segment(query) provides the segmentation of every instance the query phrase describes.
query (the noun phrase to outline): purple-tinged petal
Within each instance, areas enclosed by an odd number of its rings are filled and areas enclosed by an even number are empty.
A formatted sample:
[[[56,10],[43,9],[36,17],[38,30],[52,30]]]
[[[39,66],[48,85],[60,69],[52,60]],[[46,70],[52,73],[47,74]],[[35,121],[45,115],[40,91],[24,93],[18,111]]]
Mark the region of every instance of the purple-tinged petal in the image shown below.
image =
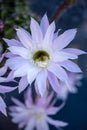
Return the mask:
[[[14,80],[14,71],[10,71],[10,72],[7,77],[5,81],[7,82],[11,81],[15,81],[16,83],[16,80]]]
[[[17,107],[16,106],[13,106],[9,107],[10,112],[11,111],[13,111],[17,112],[17,108],[16,110]]]
[[[69,91],[66,85],[66,87],[63,86],[61,89],[60,94],[59,92],[57,96],[58,98],[59,99],[60,99],[64,101],[66,101],[66,100],[68,96]],[[70,87],[71,87],[71,86],[70,85]]]
[[[7,66],[4,66],[0,68],[0,76],[2,76],[6,73],[7,69]]]
[[[22,122],[21,124],[21,121],[18,125],[18,128],[21,129],[26,125],[26,121]]]
[[[4,101],[1,97],[0,95],[0,111],[6,116],[7,116],[6,107],[6,105]]]
[[[7,52],[5,55],[6,59],[7,58],[15,57],[15,55],[10,52]]]
[[[3,38],[3,39],[7,44],[9,46],[16,46],[21,47],[22,46],[20,42],[17,40],[13,39],[9,39]]]
[[[59,107],[49,107],[46,112],[48,116],[49,115],[53,115],[60,111],[63,107],[64,107],[65,103],[64,101]]]
[[[6,105],[4,101],[0,95],[0,107],[2,107],[6,108]]]
[[[26,36],[31,42],[29,43],[32,43],[32,41],[30,33],[23,28],[21,26],[20,29],[24,32]]]
[[[34,87],[35,85],[35,90],[38,96],[41,96],[39,92],[38,87],[35,79]]]
[[[47,15],[45,14],[41,20],[40,25],[41,29],[43,33],[43,37],[44,36],[46,32],[49,25],[49,23]]]
[[[30,85],[25,95],[25,103],[27,107],[29,107],[33,105],[32,92],[30,87],[31,87]]]
[[[53,89],[56,93],[59,93],[61,88],[60,89],[60,85],[58,81],[58,80],[55,75],[54,75],[50,72],[48,72],[48,78],[49,82],[51,85]]]
[[[43,41],[43,45],[44,45],[48,46],[51,45],[53,38],[53,34],[55,30],[55,23],[53,21],[49,26],[47,30]]]
[[[75,29],[71,29],[66,31],[54,40],[53,46],[55,50],[60,50],[67,46],[74,38],[76,34],[77,30]]]
[[[27,34],[26,31],[24,29],[20,28],[19,28],[15,30],[17,30],[17,35],[19,39],[23,45],[24,47],[29,48],[30,48],[32,43],[31,42],[30,34],[29,36],[27,31]]]
[[[69,71],[77,73],[80,72],[82,72],[78,65],[73,62],[69,60],[66,61],[61,63],[60,64],[60,65]]]
[[[28,66],[29,69],[27,71],[27,79],[29,84],[30,84],[34,81],[40,70],[40,69],[34,66]]]
[[[58,29],[58,31],[54,33],[54,40],[57,38],[61,29]]]
[[[44,106],[48,107],[52,104],[49,103],[51,102],[53,97],[54,97],[54,92],[50,92],[52,93],[47,97],[46,97],[45,101],[46,99],[45,105]]]
[[[51,100],[53,97],[53,93],[49,94],[51,95],[47,97],[48,93],[48,92],[47,90],[41,98],[41,96],[40,92],[38,97],[37,95],[36,102],[37,106],[40,107],[38,106],[45,108],[49,107]],[[46,87],[46,89],[47,89],[47,88]],[[39,91],[39,90],[38,89],[38,91]]]
[[[48,68],[48,71],[52,72],[57,78],[65,82],[68,80],[67,74],[66,73],[64,69],[57,64],[53,63],[52,63],[48,66],[47,70]]]
[[[11,113],[10,115],[15,117],[11,120],[15,123],[19,123],[22,122],[26,120],[26,116],[28,119],[28,112],[26,112],[28,111],[24,112],[24,109],[20,110],[22,111],[18,111],[15,113]],[[21,114],[16,114],[19,112],[20,113],[21,112]],[[15,109],[22,109],[20,108],[16,107],[18,108]]]
[[[68,125],[68,123],[62,121],[54,120],[48,117],[47,118],[48,124],[49,122],[52,126],[53,125],[58,128],[59,127],[64,127]]]
[[[47,76],[47,71],[43,70],[44,71],[39,72],[36,78],[36,82],[38,87],[39,92],[41,95],[42,96],[43,96],[46,90],[46,86]]]
[[[32,36],[32,40],[33,38],[34,42],[39,43],[41,42],[43,38],[43,33],[42,35],[41,29],[38,23],[32,18],[31,17],[31,22],[30,27]]]
[[[25,130],[33,130],[35,126],[36,122],[35,124],[35,118],[32,117],[28,122],[28,123],[25,128]]]
[[[23,47],[20,47],[12,46],[8,48],[10,51],[11,52],[14,54],[18,55],[26,59],[29,59],[29,50]]]
[[[85,54],[87,53],[79,49],[71,48],[66,48],[62,50],[65,52],[70,53],[77,55],[80,55]]]
[[[44,120],[41,121],[36,124],[36,126],[37,130],[49,130],[49,127],[46,121]]]
[[[2,94],[10,92],[15,90],[17,87],[9,87],[0,85],[0,93],[2,93]]]
[[[18,89],[20,94],[23,90],[24,92],[24,90],[28,85],[27,77],[25,76],[20,79]]]
[[[74,54],[68,53],[61,51],[57,52],[56,51],[53,55],[53,61],[58,62],[56,61],[60,62],[64,61],[68,59],[77,59],[78,57],[78,56]]]
[[[5,57],[5,53],[4,52],[1,56],[0,54],[0,61],[1,63],[4,58]]]
[[[21,68],[19,67],[26,65],[24,64],[28,64],[30,63],[26,60],[20,57],[16,56],[16,57],[11,58],[6,61],[6,65],[9,66],[10,69],[15,70]]]
[[[16,99],[12,97],[11,100],[12,98],[12,100],[16,105],[22,107],[20,108],[25,108],[25,105],[23,103]]]
[[[1,83],[4,82],[9,82],[10,80],[6,77],[0,77],[0,81]]]
[[[57,113],[58,111],[58,107],[51,107],[46,110],[47,115],[53,115]]]
[[[26,76],[27,72],[29,68],[29,64],[25,64],[21,66],[20,64],[20,68],[16,69],[14,73],[14,77],[19,77]]]
[[[8,75],[7,77],[0,77],[0,82],[7,82],[12,81],[16,82],[14,79],[14,71],[11,71]]]

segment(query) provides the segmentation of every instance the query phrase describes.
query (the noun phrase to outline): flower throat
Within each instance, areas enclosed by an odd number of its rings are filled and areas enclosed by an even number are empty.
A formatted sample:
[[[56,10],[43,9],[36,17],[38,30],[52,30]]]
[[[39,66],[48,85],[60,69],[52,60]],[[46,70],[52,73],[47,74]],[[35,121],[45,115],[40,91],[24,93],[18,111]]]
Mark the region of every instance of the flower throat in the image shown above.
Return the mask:
[[[35,54],[34,52],[33,58],[34,62],[40,67],[46,67],[48,63],[50,58],[48,53],[46,51],[42,50],[38,50]]]

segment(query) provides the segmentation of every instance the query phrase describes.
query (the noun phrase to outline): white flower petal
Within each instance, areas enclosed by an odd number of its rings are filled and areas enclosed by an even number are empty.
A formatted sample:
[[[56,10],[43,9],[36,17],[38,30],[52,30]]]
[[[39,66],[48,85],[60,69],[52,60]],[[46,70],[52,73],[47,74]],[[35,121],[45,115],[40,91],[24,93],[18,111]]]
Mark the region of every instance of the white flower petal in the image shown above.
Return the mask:
[[[47,30],[43,41],[43,45],[48,46],[50,45],[50,47],[53,39],[53,34],[55,30],[55,23],[53,21],[49,26]]]
[[[46,121],[45,120],[41,120],[40,122],[36,124],[36,126],[37,130],[49,130],[49,127]]]
[[[7,53],[2,53],[4,54],[0,55],[0,64],[4,58],[6,54]]]
[[[51,107],[47,109],[46,113],[49,115],[53,115],[57,114],[58,110],[58,107]]]
[[[29,64],[23,64],[25,65],[20,65],[20,68],[16,69],[14,73],[14,77],[21,77],[26,75],[29,68]]]
[[[53,107],[53,106],[48,108],[46,112],[48,116],[49,115],[53,115],[58,113],[56,112],[58,112],[64,107],[65,103],[64,101],[59,107]]]
[[[61,63],[60,64],[60,65],[69,71],[77,73],[80,72],[82,72],[78,65],[73,62],[69,60],[66,61]]]
[[[16,89],[18,87],[12,87],[4,86],[0,85],[0,93],[4,94],[12,91]]]
[[[0,76],[2,76],[6,73],[7,69],[7,66],[4,66],[0,68]]]
[[[49,65],[47,69],[51,72],[57,77],[61,80],[65,82],[67,82],[68,78],[66,73],[64,69],[57,64],[53,63]]]
[[[12,53],[20,56],[26,59],[29,59],[29,50],[23,47],[17,47],[19,46],[15,47],[17,46],[12,46],[8,48]]]
[[[31,107],[32,107],[33,103],[32,94],[31,86],[29,86],[25,95],[25,103],[28,108]]]
[[[32,43],[31,44],[32,41],[29,34],[27,33],[29,32],[25,33],[27,32],[23,29],[21,28],[17,28],[19,29],[15,29],[17,30],[17,34],[19,39],[23,45],[24,47],[29,48],[31,47]]]
[[[27,79],[30,85],[33,81],[34,81],[36,77],[40,70],[39,68],[32,66],[31,65],[27,72]]]
[[[17,111],[16,113],[12,113],[11,116],[15,117],[11,120],[15,123],[19,123],[22,122],[26,120],[26,117],[28,120],[29,117],[27,116],[29,116],[27,111],[25,111],[19,107],[16,107],[16,109],[20,109],[22,111]],[[18,112],[19,112],[19,113],[18,114]],[[21,114],[20,115],[20,113],[21,113]]]
[[[64,52],[62,51],[58,51],[60,52],[55,52],[53,55],[53,61],[54,61],[58,62],[56,61],[60,62],[64,61],[68,59],[77,59],[78,58],[77,55],[69,53]]]
[[[47,15],[45,14],[42,18],[40,24],[41,29],[43,33],[44,36],[46,32],[49,25],[49,23]]]
[[[20,94],[28,85],[27,77],[25,76],[21,78],[19,84],[18,89]]]
[[[61,88],[59,83],[58,80],[55,75],[50,72],[48,72],[48,79],[53,89],[56,93],[59,93]]]
[[[17,40],[13,39],[9,39],[3,38],[3,39],[8,45],[9,46],[17,46],[21,47],[22,46],[20,42]]]
[[[26,126],[26,121],[22,122],[21,121],[18,125],[18,128],[21,129],[25,126]]]
[[[32,38],[36,43],[34,44],[39,43],[42,41],[43,37],[40,26],[39,25],[33,18],[31,18],[31,22],[30,26],[32,37]]]
[[[7,60],[6,65],[9,66],[10,69],[15,70],[21,68],[19,67],[26,65],[24,64],[28,64],[28,61],[20,57],[15,56],[17,57],[13,57]]]
[[[77,55],[80,55],[85,54],[87,53],[79,49],[73,48],[66,48],[62,50],[65,52],[70,53]]]
[[[20,122],[18,125],[18,128],[21,129],[26,125],[26,121],[22,121],[24,122]]]
[[[16,82],[14,79],[14,71],[11,71],[8,75],[7,77],[0,77],[0,82],[7,82],[12,81]]]
[[[36,81],[38,88],[39,92],[41,95],[42,96],[43,96],[46,90],[46,84],[47,76],[47,72],[44,70],[40,72],[39,73],[37,76]]]
[[[22,107],[20,108],[25,108],[25,105],[21,102],[15,98],[11,97],[13,98],[11,98],[12,100],[16,105]]]
[[[66,31],[54,40],[53,46],[55,50],[60,50],[67,46],[74,38],[76,34],[77,30],[75,29],[71,29]]]
[[[33,130],[35,126],[36,122],[35,124],[35,118],[32,117],[28,122],[27,127],[26,125],[25,130]]]
[[[58,128],[59,127],[64,127],[68,125],[68,123],[62,121],[54,120],[49,117],[47,117],[47,121],[52,125],[53,125]]]
[[[57,38],[59,33],[60,29],[58,31],[54,33],[54,37],[53,40]]]

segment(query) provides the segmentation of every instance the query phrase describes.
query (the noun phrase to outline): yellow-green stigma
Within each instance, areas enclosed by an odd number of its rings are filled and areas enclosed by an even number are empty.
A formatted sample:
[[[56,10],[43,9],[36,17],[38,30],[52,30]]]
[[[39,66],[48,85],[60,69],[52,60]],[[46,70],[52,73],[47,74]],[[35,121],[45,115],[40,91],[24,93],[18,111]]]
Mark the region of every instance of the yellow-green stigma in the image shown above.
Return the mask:
[[[49,55],[46,51],[42,50],[38,50],[33,56],[33,59],[36,64],[40,67],[46,67],[48,63],[50,58]]]

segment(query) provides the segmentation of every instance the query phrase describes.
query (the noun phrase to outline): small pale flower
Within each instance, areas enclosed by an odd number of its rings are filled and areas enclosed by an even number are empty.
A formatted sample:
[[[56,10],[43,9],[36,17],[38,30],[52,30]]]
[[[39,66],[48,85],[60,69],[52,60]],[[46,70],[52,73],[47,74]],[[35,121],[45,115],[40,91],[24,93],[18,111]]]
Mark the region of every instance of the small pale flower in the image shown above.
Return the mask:
[[[70,60],[77,59],[79,54],[84,54],[84,52],[78,49],[66,48],[65,48],[74,38],[76,34],[77,30],[75,29],[71,29],[64,32],[63,34],[59,35],[57,34],[59,33],[55,33],[55,24],[53,21],[50,25],[46,15],[45,14],[40,23],[40,26],[32,17],[30,25],[31,34],[22,28],[20,28],[16,29],[18,38],[19,38],[19,41],[14,39],[10,40],[6,39],[4,39],[7,43],[9,47],[8,49],[10,52],[10,56],[7,61],[6,65],[13,71],[14,71],[14,78],[17,77],[26,77],[28,84],[30,84],[35,80],[36,85],[37,83],[38,89],[40,94],[43,95],[46,90],[46,85],[47,79],[51,85],[53,89],[56,89],[55,86],[55,80],[58,79],[66,84],[68,84],[68,78],[69,78],[66,72],[66,70],[77,73],[77,72],[81,72],[80,68],[74,63]],[[20,91],[23,91],[25,88],[21,90],[21,88],[20,87]],[[58,84],[57,86],[57,90],[58,92]],[[54,85],[53,83],[54,81]]]
[[[19,100],[12,98],[14,99],[12,99],[15,104],[16,104],[15,106],[11,106],[10,109],[10,115],[12,116],[12,120],[13,122],[18,124],[19,128],[24,128],[24,130],[34,130],[32,129],[36,128],[36,130],[49,130],[49,128],[48,123],[56,127],[57,128],[64,127],[68,125],[69,124],[62,121],[52,119],[52,117],[48,117],[54,115],[64,106],[64,103],[58,107],[53,106],[55,102],[55,98],[52,102],[53,97],[53,93],[52,93],[48,96],[41,97],[41,98],[37,96],[35,99],[35,102],[32,100],[31,89],[29,89],[26,94],[25,97],[25,104],[21,103]]]
[[[81,75],[83,74],[77,74],[68,72],[69,80],[69,85],[70,89],[69,90],[67,86],[64,82],[60,82],[60,91],[58,91],[58,99],[66,100],[68,97],[68,95],[69,93],[73,93],[74,94],[78,92],[78,88],[76,88],[81,86],[81,80],[83,76]]]

